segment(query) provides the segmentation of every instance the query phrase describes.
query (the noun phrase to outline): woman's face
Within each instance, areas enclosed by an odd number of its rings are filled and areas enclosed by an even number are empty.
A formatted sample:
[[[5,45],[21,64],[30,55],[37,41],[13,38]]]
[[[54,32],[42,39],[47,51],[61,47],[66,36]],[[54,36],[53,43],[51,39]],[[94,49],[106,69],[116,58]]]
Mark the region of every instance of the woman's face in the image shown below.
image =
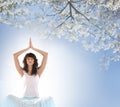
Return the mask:
[[[26,61],[28,65],[33,65],[34,63],[34,59],[32,57],[28,57],[27,56]]]

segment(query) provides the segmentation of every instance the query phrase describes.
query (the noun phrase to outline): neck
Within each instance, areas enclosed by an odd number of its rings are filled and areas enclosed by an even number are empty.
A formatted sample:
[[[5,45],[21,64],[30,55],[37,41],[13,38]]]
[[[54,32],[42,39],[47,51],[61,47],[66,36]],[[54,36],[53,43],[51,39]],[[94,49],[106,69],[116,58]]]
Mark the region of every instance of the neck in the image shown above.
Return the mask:
[[[28,74],[31,74],[32,70],[32,66],[28,66]]]

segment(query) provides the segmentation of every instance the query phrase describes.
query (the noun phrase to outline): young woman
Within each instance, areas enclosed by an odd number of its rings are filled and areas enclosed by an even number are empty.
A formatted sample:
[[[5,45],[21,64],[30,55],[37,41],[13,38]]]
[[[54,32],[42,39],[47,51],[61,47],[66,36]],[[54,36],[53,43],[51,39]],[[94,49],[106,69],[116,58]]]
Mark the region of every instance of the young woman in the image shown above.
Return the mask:
[[[49,97],[45,99],[41,99],[39,96],[38,85],[39,79],[45,68],[47,61],[48,53],[39,49],[36,48],[32,46],[31,38],[29,42],[29,47],[25,49],[19,51],[15,53],[14,54],[14,60],[16,68],[21,77],[23,78],[24,82],[24,91],[23,98],[19,98],[15,96],[11,95],[8,95],[5,100],[2,106],[3,107],[54,107],[54,103],[52,98],[50,97]],[[30,48],[35,51],[42,55],[43,57],[42,61],[40,66],[38,66],[38,61],[35,55],[36,54],[31,53],[31,52],[26,54],[23,60],[23,67],[21,67],[19,61],[18,57],[29,49],[30,49]]]

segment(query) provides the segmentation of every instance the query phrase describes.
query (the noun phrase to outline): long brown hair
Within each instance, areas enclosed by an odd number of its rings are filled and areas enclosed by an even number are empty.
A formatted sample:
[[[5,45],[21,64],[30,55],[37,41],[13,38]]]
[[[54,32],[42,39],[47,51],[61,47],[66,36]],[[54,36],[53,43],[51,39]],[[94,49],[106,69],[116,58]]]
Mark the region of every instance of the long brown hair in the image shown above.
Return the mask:
[[[24,58],[23,61],[23,69],[27,74],[28,72],[28,65],[26,60],[28,56],[29,57],[30,57],[34,59],[34,63],[32,68],[32,72],[31,75],[36,75],[37,73],[38,65],[38,61],[35,54],[31,53],[27,53]]]

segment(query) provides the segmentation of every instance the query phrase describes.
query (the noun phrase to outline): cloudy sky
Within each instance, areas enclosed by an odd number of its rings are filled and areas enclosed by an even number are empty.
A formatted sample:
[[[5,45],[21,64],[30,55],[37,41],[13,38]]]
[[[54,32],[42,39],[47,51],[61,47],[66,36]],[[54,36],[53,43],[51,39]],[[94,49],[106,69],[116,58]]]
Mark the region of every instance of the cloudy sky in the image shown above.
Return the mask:
[[[105,52],[93,53],[84,50],[82,46],[81,46],[79,42],[73,43],[66,40],[62,38],[60,39],[56,38],[50,39],[42,39],[41,40],[40,35],[35,34],[34,32],[24,28],[25,29],[18,29],[8,25],[0,24],[0,63],[1,67],[0,74],[1,72],[0,79],[0,91],[0,103],[2,103],[5,97],[10,94],[20,97],[21,95],[22,88],[21,87],[21,79],[15,68],[13,60],[13,53],[19,51],[19,50],[27,47],[29,42],[29,39],[31,36],[34,47],[39,48],[43,50],[48,52],[49,56],[48,58],[48,62],[45,70],[41,78],[40,79],[40,86],[39,84],[40,92],[40,96],[52,96],[54,99],[56,106],[57,107],[119,107],[120,105],[120,64],[119,62],[113,63],[115,62],[112,63],[107,71],[100,71],[100,59],[104,53]],[[41,59],[37,53],[35,54],[38,55],[39,61]],[[22,63],[22,60],[23,56],[21,56],[20,59]],[[33,50],[28,50],[31,51]]]

